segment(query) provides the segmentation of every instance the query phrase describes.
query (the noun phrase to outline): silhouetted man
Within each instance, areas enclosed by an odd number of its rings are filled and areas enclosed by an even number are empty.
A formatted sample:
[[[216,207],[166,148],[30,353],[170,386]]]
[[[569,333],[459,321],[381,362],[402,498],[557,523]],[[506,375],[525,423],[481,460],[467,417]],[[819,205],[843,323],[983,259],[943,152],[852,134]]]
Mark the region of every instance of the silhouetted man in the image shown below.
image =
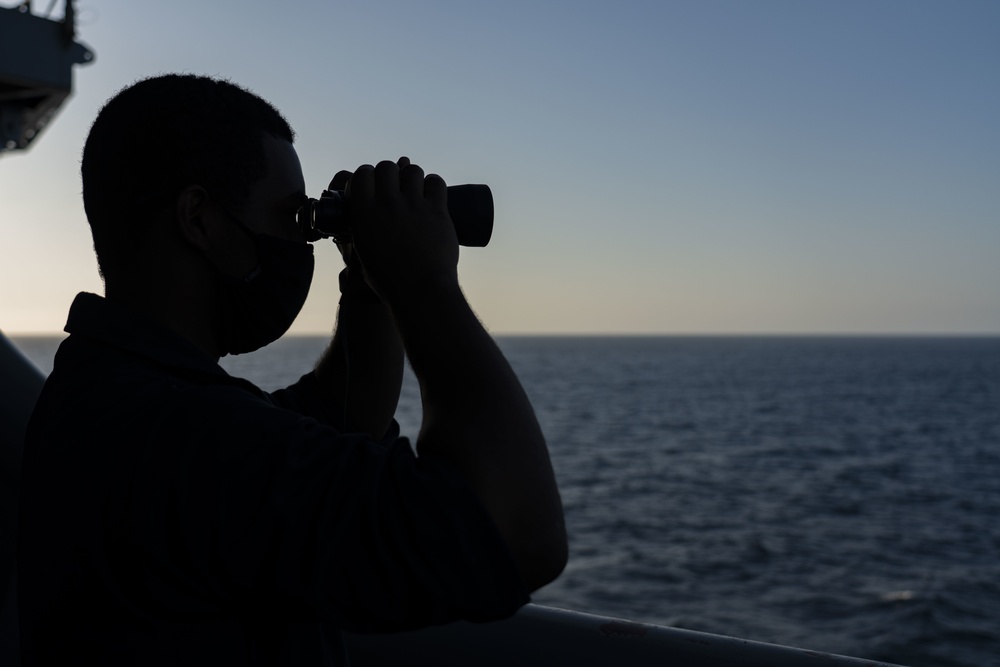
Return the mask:
[[[174,74],[142,81],[118,93],[100,112],[87,139],[82,164],[84,202],[105,287],[105,297],[81,293],[71,307],[64,340],[29,427],[23,467],[19,569],[22,651],[26,665],[328,665],[345,661],[339,630],[396,631],[462,619],[482,621],[506,617],[527,601],[528,593],[555,578],[565,564],[566,546],[560,503],[543,437],[516,377],[462,296],[457,279],[457,244],[442,180],[403,159],[338,175],[341,186],[349,176],[354,236],[335,337],[317,367],[289,388],[269,394],[219,368],[219,356],[252,351],[280,337],[294,321],[310,287],[314,255],[294,222],[306,195],[290,127],[270,104],[229,82]],[[399,394],[404,349],[420,382],[424,418],[415,455],[392,420]]]

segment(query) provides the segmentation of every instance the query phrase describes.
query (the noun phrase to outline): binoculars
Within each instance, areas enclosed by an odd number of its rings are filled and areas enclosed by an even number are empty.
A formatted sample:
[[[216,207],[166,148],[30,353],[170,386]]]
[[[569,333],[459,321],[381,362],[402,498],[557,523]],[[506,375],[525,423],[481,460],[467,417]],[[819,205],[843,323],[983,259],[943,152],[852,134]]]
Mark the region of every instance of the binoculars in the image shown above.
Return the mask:
[[[487,245],[492,235],[494,213],[492,193],[488,185],[476,184],[447,186],[447,206],[460,245],[470,247],[483,247]],[[306,241],[313,242],[326,237],[338,242],[351,240],[351,227],[350,200],[345,191],[325,190],[319,199],[310,198],[301,206],[296,215],[296,221]]]

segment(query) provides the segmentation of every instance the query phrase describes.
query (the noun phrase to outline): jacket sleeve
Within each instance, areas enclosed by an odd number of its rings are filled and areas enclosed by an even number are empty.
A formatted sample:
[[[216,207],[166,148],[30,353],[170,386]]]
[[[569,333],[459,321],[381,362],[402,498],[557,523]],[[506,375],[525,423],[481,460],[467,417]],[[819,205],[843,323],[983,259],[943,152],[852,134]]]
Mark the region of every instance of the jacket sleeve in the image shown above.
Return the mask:
[[[147,523],[148,558],[170,558],[168,554],[183,554],[176,561],[222,605],[280,610],[289,616],[330,620],[345,630],[361,632],[406,630],[458,620],[485,621],[507,617],[528,601],[527,591],[491,518],[458,471],[446,459],[430,456],[417,457],[406,438],[380,444],[363,435],[344,435],[317,420],[272,405],[235,395],[200,403],[205,413],[163,424],[163,460],[148,462],[161,468],[150,479],[167,479],[168,488],[145,490],[160,497],[164,524]],[[190,434],[190,424],[201,422],[201,428]]]
[[[341,433],[349,433],[353,431],[351,425],[346,422],[346,415],[337,411],[334,407],[327,404],[322,398],[317,385],[317,380],[314,372],[309,372],[301,377],[298,381],[286,388],[270,393],[269,397],[276,406],[314,419],[323,424],[331,426]],[[394,418],[381,442],[387,445],[395,441],[399,436],[400,431],[398,423]]]

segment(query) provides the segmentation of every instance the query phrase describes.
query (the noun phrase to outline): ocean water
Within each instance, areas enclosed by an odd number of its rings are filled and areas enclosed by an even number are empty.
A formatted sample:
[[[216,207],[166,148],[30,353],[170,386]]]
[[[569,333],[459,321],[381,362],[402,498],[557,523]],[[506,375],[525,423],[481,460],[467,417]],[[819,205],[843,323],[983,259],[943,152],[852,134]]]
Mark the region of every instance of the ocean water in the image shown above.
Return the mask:
[[[565,506],[572,552],[564,576],[535,595],[537,603],[910,665],[931,667],[1000,665],[1000,338],[702,337],[620,338],[510,337],[499,341],[530,395],[550,446]],[[269,390],[286,385],[312,366],[326,342],[319,338],[288,338],[252,355],[224,359],[223,366]],[[415,436],[421,419],[415,379],[407,375],[397,416],[404,435]],[[15,340],[45,370],[50,369],[53,339]]]

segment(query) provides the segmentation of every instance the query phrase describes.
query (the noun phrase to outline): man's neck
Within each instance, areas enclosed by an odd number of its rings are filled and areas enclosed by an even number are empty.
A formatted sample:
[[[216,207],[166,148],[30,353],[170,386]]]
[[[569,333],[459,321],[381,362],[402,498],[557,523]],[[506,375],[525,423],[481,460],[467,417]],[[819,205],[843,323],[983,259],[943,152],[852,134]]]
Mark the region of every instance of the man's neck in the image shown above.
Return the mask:
[[[214,309],[209,302],[215,291],[206,288],[192,289],[182,281],[169,285],[155,285],[148,289],[137,289],[131,285],[119,285],[109,282],[105,284],[105,298],[124,305],[142,314],[186,339],[215,360],[221,358],[220,347],[214,332]]]

